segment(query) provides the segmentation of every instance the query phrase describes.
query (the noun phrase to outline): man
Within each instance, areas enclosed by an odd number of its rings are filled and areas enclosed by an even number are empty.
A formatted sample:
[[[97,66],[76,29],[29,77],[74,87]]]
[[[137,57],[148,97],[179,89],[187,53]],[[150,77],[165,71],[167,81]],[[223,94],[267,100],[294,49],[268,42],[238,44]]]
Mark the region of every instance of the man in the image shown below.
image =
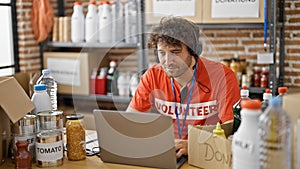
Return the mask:
[[[180,17],[163,17],[158,26],[154,27],[149,37],[148,44],[149,48],[154,48],[156,54],[160,62],[154,65],[147,70],[141,79],[136,92],[127,110],[129,112],[156,112],[173,117],[174,130],[176,139],[175,144],[177,152],[177,157],[188,154],[187,129],[187,125],[200,125],[215,124],[218,122],[223,123],[233,121],[233,115],[232,106],[239,100],[240,96],[239,88],[237,80],[234,74],[229,68],[218,62],[209,60],[203,57],[198,57],[201,53],[201,46],[198,41],[199,35],[199,28],[193,23]]]

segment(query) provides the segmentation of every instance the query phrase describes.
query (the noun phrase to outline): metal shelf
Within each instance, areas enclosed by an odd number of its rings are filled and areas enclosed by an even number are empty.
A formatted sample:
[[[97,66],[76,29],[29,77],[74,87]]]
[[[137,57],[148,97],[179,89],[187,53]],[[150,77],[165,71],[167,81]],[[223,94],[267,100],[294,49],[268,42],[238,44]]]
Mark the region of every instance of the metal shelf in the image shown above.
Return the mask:
[[[131,97],[120,96],[116,96],[100,95],[96,94],[86,95],[80,95],[64,94],[59,94],[59,97],[62,97],[66,99],[75,99],[82,100],[99,101],[107,102],[122,103],[129,103],[131,101]]]
[[[229,28],[262,28],[264,27],[263,23],[221,23],[221,24],[219,23],[213,24],[197,23],[197,26],[200,28],[208,28],[212,29]],[[155,25],[153,24],[147,24],[146,26],[149,28]]]
[[[125,42],[117,43],[87,43],[83,42],[79,43],[67,42],[45,42],[45,44],[44,45],[48,47],[53,47],[70,48],[136,48],[137,46],[137,44],[133,43],[123,43]]]
[[[265,92],[265,88],[257,87],[250,87],[248,88],[249,92],[249,93],[256,94],[263,94]]]
[[[215,29],[224,28],[263,28],[263,23],[229,23],[227,24],[198,24],[196,25],[200,28],[210,28],[214,29],[215,27]]]

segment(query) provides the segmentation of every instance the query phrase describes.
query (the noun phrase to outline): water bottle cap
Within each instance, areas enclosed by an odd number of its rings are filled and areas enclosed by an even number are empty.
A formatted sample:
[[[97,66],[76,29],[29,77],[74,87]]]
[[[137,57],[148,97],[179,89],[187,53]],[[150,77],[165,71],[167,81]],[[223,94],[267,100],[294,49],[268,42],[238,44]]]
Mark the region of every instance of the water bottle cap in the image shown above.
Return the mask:
[[[39,91],[46,90],[46,85],[44,84],[37,84],[39,85],[34,85],[34,89],[35,91]]]
[[[278,87],[278,93],[280,94],[287,93],[288,92],[288,88],[286,87]]]
[[[281,105],[282,101],[280,97],[272,97],[269,101],[269,105]]]
[[[243,100],[241,101],[241,105],[242,109],[247,109],[256,110],[260,110],[261,108],[261,101],[257,99],[252,99],[254,100],[248,99],[247,100]]]
[[[48,69],[44,69],[42,70],[42,74],[46,75],[44,74],[50,74],[51,71]]]

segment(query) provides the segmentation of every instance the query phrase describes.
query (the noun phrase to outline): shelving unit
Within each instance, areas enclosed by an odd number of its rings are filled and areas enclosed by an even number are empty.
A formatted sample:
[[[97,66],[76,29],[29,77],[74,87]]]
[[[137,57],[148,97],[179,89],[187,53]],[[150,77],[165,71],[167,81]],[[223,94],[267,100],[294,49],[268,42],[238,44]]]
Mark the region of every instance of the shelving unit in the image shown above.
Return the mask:
[[[49,46],[47,47],[52,47],[69,48],[113,48],[136,48],[137,46],[137,44],[131,43],[97,43],[87,43],[81,42],[83,43],[64,42],[47,42],[43,45]]]
[[[285,0],[279,0],[279,4],[276,0],[269,0],[270,11],[269,14],[270,14],[269,21],[269,39],[270,37],[269,44],[270,44],[269,48],[269,52],[273,53],[273,64],[270,64],[269,75],[269,87],[272,93],[272,95],[276,95],[277,93],[277,88],[280,86],[284,86],[284,41],[285,43],[284,36],[284,15],[285,11],[284,8]],[[277,50],[276,52],[277,44],[277,30],[279,27],[279,39],[280,37],[279,44],[279,73],[278,80],[277,82],[276,70],[277,60],[276,62]],[[277,16],[277,5],[279,9],[279,13]]]
[[[136,49],[137,59],[138,65],[137,72],[141,72],[146,69],[148,65],[148,61],[146,58],[146,49],[144,31],[145,20],[144,17],[144,2],[141,0],[136,0],[137,4],[137,30],[136,34],[138,39],[138,43],[127,43],[123,42],[107,43],[89,43],[81,42],[83,43],[63,42],[52,42],[48,41],[41,43],[40,48],[41,53],[40,54],[41,58],[41,62],[42,68],[44,67],[43,62],[43,53],[45,48],[57,50],[64,50],[66,49],[77,50],[102,49],[108,49],[106,50],[115,49],[122,49],[129,48]],[[64,94],[59,94],[59,97],[69,100],[71,99],[74,101],[76,100],[91,101],[95,100],[101,102],[111,102],[123,104],[129,104],[131,97],[114,96],[98,95],[93,94],[85,96],[80,95]],[[58,11],[57,16],[64,16],[64,7],[63,0],[61,0],[57,2],[58,4]]]
[[[128,103],[127,104],[131,101],[131,97],[118,96],[114,96],[100,95],[92,94],[87,96],[81,95],[75,95],[63,94],[59,94],[59,96],[67,99],[71,99],[88,100],[92,101],[96,100],[100,100],[106,102],[124,103]]]
[[[278,86],[284,86],[284,18],[284,4],[285,0],[279,0],[275,1],[271,0],[268,0],[269,8],[269,48],[270,46],[269,52],[272,52],[274,56],[274,63],[270,64],[269,85],[273,95],[275,95]],[[138,33],[137,31],[138,39],[138,43],[134,44],[120,43],[102,44],[104,43],[88,43],[56,42],[45,42],[41,44],[41,64],[43,68],[43,52],[45,47],[55,48],[59,49],[68,48],[101,48],[105,49],[116,48],[122,49],[123,48],[133,48],[137,49],[138,72],[144,70],[148,68],[148,50],[146,44],[146,33],[145,28],[152,25],[145,25],[145,2],[142,0],[137,0],[138,9],[137,15],[138,21],[137,19]],[[198,24],[199,28],[262,28],[264,24],[260,23],[244,23],[239,24]],[[73,98],[86,100],[95,99],[101,101],[109,101],[120,102],[125,103],[130,101],[130,98],[122,98],[117,96],[113,98],[109,96],[97,95],[83,96],[61,95],[62,97],[67,98]],[[276,58],[276,45],[277,43],[276,38],[276,34],[278,27],[280,30],[279,37],[280,35],[279,60],[280,70],[278,82],[277,83],[276,68],[277,63]],[[265,89],[265,88],[254,87],[250,87],[249,92],[256,95],[262,95]],[[64,16],[62,1],[58,1],[59,8],[57,16]],[[279,20],[277,17],[277,8],[279,8]]]

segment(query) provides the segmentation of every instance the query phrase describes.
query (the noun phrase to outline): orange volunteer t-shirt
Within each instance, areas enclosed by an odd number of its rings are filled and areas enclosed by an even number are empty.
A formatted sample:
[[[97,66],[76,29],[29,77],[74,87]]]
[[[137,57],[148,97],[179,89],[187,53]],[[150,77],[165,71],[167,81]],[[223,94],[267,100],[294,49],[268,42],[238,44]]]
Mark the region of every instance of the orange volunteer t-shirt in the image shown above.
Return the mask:
[[[174,79],[174,88],[176,99],[173,92],[172,87],[171,78],[167,76],[160,64],[156,64],[149,68],[141,78],[139,85],[135,94],[131,101],[130,106],[141,112],[157,112],[172,117],[174,126],[174,133],[176,138],[178,138],[178,128],[176,120],[175,106],[177,109],[181,129],[186,113],[186,120],[184,129],[181,131],[183,139],[187,139],[187,128],[188,124],[193,125],[202,125],[215,124],[220,121],[221,123],[234,119],[232,107],[240,98],[240,91],[235,74],[231,70],[231,69],[220,63],[209,60],[203,57],[199,57],[198,62],[198,66],[190,103],[187,112],[187,103],[191,86],[191,82],[189,82],[186,89],[181,91],[182,87]]]

